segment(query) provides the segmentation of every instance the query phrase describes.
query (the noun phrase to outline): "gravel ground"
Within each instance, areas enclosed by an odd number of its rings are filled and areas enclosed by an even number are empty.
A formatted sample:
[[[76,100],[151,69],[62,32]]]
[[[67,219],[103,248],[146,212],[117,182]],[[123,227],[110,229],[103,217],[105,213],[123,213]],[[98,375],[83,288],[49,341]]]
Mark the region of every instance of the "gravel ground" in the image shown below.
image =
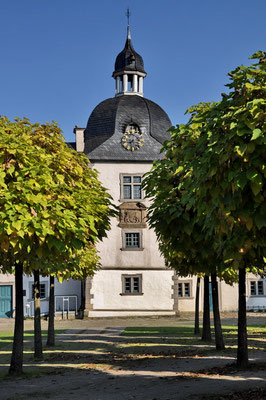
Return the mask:
[[[1,380],[0,400],[44,399],[71,400],[75,399],[106,400],[128,400],[132,399],[143,400],[162,400],[199,399],[203,396],[213,396],[226,399],[251,399],[251,394],[246,397],[232,397],[234,392],[247,390],[266,389],[265,368],[254,367],[247,371],[238,371],[225,366],[232,364],[235,360],[235,354],[230,352],[218,353],[214,351],[203,353],[198,356],[182,355],[182,351],[176,357],[171,343],[164,343],[163,352],[157,350],[156,343],[152,344],[154,352],[149,353],[150,348],[145,347],[141,348],[136,347],[138,358],[132,358],[132,343],[139,340],[132,337],[119,336],[124,327],[135,326],[163,326],[188,325],[194,323],[190,315],[182,315],[181,318],[156,318],[104,319],[61,321],[56,321],[56,329],[68,329],[65,333],[58,336],[57,341],[59,348],[57,354],[41,363],[36,364],[36,368],[48,368],[47,372],[40,376],[28,376],[17,378]],[[250,359],[252,363],[266,363],[266,352],[262,351],[250,352]],[[265,315],[259,314],[249,316],[249,324],[265,324]],[[13,320],[0,320],[0,331],[13,331]],[[222,316],[224,325],[236,325],[235,314],[227,314]],[[69,344],[75,349],[72,353],[64,354],[60,349],[60,345],[65,347]],[[25,329],[29,330],[33,328],[32,320],[25,320]],[[46,329],[48,323],[44,320],[41,328]],[[220,372],[211,368],[222,367]],[[3,364],[1,368],[8,368]],[[52,364],[53,369],[48,372]]]

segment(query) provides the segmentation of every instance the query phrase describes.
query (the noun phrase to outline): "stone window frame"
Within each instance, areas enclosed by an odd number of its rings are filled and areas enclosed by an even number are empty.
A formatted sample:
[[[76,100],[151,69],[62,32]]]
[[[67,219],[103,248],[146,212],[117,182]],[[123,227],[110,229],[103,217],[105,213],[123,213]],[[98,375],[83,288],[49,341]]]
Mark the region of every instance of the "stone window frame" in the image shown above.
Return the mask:
[[[122,246],[121,250],[124,251],[142,251],[144,250],[143,241],[143,230],[139,229],[123,229],[121,230],[122,236]],[[140,247],[126,247],[126,233],[138,233],[139,235]]]
[[[143,285],[143,279],[142,274],[123,274],[121,275],[122,287],[122,292],[119,294],[122,296],[139,296],[143,295],[142,289]],[[127,278],[131,278],[132,281],[134,277],[135,278],[139,278],[139,292],[135,293],[134,292],[126,293],[125,290],[125,279]],[[133,287],[132,285],[131,283],[131,287]]]
[[[193,281],[192,279],[190,280],[178,280],[177,283],[177,298],[180,299],[192,299],[194,298],[192,294],[193,290]],[[186,296],[184,295],[185,291],[185,284],[189,284],[189,296]],[[179,285],[182,285],[182,296],[179,295]]]
[[[135,172],[137,173],[121,173],[119,174],[120,182],[120,201],[123,202],[137,202],[142,201],[142,203],[145,199],[145,194],[143,188],[141,188],[141,198],[137,199],[132,198],[128,199],[125,199],[124,196],[124,184],[123,179],[125,176],[129,176],[133,179],[134,176],[140,176],[141,178],[141,184],[142,186],[143,177],[145,173],[139,173]],[[133,192],[133,188],[134,184],[133,181],[130,185],[132,186],[132,194]]]
[[[265,297],[266,297],[265,283],[265,279],[257,279],[257,280],[253,278],[254,279],[250,278],[248,280],[248,296],[253,298],[256,297],[260,297],[258,298]],[[259,295],[258,284],[260,281],[262,284],[263,293]],[[255,285],[256,294],[252,294],[251,291],[251,286],[252,284],[256,284]]]

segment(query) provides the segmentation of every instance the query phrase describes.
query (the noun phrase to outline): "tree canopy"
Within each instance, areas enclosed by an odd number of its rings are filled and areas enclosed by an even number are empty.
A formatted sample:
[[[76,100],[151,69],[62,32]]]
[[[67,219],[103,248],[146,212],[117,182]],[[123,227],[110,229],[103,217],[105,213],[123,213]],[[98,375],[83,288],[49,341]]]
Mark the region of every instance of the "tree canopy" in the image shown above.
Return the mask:
[[[229,276],[239,270],[239,319],[237,364],[244,368],[248,362],[247,347],[245,277],[246,269],[261,273],[265,265],[266,257],[266,135],[265,109],[266,105],[266,52],[259,51],[253,55],[251,59],[259,59],[257,63],[246,67],[240,66],[230,73],[229,94],[222,94],[222,101],[215,103],[201,103],[187,110],[191,115],[188,123],[171,129],[172,140],[164,144],[165,159],[158,161],[144,183],[148,195],[155,198],[148,215],[150,225],[154,227],[160,241],[160,248],[168,263],[180,273],[191,274],[191,270],[200,272],[211,267],[217,269],[222,275],[226,272]]]
[[[194,252],[196,258],[208,258],[213,248],[224,272],[230,267],[237,269],[242,265],[262,267],[266,253],[266,219],[265,198],[266,194],[265,181],[266,175],[265,154],[265,73],[265,53],[258,52],[251,58],[260,58],[259,62],[248,67],[240,66],[229,74],[231,82],[227,85],[231,91],[222,95],[222,101],[215,103],[204,103],[191,107],[188,111],[191,115],[189,122],[171,129],[172,140],[164,144],[165,159],[156,162],[151,173],[147,176],[144,184],[148,195],[153,197],[153,203],[149,211],[149,223],[154,227],[160,241],[160,248],[166,259],[174,267],[180,259],[180,266],[187,260],[190,266]]]
[[[71,149],[64,141],[57,123],[33,124],[27,119],[16,119],[13,123],[5,117],[1,117],[0,122],[0,132],[1,136],[0,151],[0,158],[2,166],[0,173],[0,244],[1,259],[4,271],[10,271],[17,262],[24,262],[24,271],[29,273],[36,268],[47,274],[55,273],[59,276],[69,278],[72,274],[79,275],[82,279],[91,272],[98,264],[98,258],[94,244],[104,236],[109,228],[109,218],[114,212],[112,208],[111,199],[106,190],[99,182],[96,171],[90,167],[87,157]]]

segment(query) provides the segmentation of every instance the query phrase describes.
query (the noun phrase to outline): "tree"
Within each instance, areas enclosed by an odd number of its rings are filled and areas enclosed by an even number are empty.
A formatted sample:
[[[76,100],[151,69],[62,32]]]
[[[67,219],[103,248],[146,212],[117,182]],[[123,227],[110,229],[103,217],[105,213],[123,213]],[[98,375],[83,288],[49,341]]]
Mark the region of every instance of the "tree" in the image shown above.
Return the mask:
[[[40,275],[39,270],[34,270],[34,324],[34,357],[38,359],[42,359],[43,357],[42,348],[42,344],[41,323],[41,319],[40,298]]]
[[[211,240],[204,235],[202,229],[202,222],[197,216],[191,206],[185,202],[189,197],[185,187],[186,180],[190,178],[189,170],[186,170],[185,165],[189,160],[189,154],[196,138],[192,137],[185,141],[183,136],[175,140],[174,134],[175,130],[172,128],[173,136],[172,140],[164,144],[165,158],[161,160],[156,161],[152,170],[146,176],[144,180],[144,187],[148,196],[152,198],[152,203],[148,211],[148,221],[150,225],[156,232],[159,242],[159,248],[165,259],[166,265],[175,269],[178,275],[182,276],[195,275],[197,274],[206,275],[204,289],[204,307],[202,340],[211,340],[209,301],[209,280],[208,276],[211,272],[215,271],[219,261]],[[201,107],[209,108],[208,104]],[[218,330],[221,325],[216,325]],[[198,314],[196,312],[195,321]]]
[[[201,280],[199,276],[197,276],[196,290],[195,303],[195,317],[194,330],[194,334],[198,334],[200,333],[199,320],[199,305],[200,287],[200,282]]]
[[[49,287],[49,302],[48,321],[48,327],[47,342],[47,346],[54,346],[55,344],[55,338],[54,321],[55,303],[55,299],[54,294],[55,296],[54,287],[54,278],[51,274],[50,276]]]
[[[83,272],[79,262],[79,252],[87,246],[93,249],[96,242],[104,236],[109,226],[109,217],[114,214],[112,210],[110,197],[97,179],[97,172],[88,165],[88,160],[85,155],[78,153],[71,149],[64,143],[61,132],[56,123],[42,125],[38,124],[31,124],[28,119],[10,121],[5,117],[1,117],[0,122],[1,141],[0,150],[0,158],[2,162],[2,168],[0,172],[0,235],[1,245],[0,252],[4,271],[11,272],[15,269],[16,285],[16,313],[14,341],[10,370],[11,374],[22,372],[23,346],[23,308],[19,306],[23,301],[21,284],[23,271],[28,274],[38,270],[48,275],[56,273],[65,277],[75,274],[77,276]]]
[[[202,340],[205,341],[211,341],[212,337],[211,336],[210,315],[209,293],[209,275],[205,274],[204,279],[204,304],[203,317],[203,321]]]
[[[58,271],[57,268],[57,264],[53,266],[53,270],[57,271],[55,275],[60,282],[70,278],[75,279],[80,281],[84,284],[88,276],[92,276],[97,269],[99,268],[100,264],[100,259],[97,252],[95,246],[88,244],[83,249],[79,250],[76,258],[75,263],[78,261],[78,268],[74,265],[73,269],[68,262],[67,268],[63,271]],[[55,307],[54,296],[54,276],[50,275],[49,309],[48,320],[48,325],[47,346],[55,346],[54,320],[54,311]],[[82,296],[85,296],[84,292]],[[50,270],[51,268],[51,263],[50,265]],[[51,259],[52,264],[53,262]]]
[[[190,109],[191,117],[188,124],[178,126],[172,137],[180,144],[181,138],[191,146],[186,148],[186,154],[177,165],[178,169],[182,167],[189,178],[184,181],[183,189],[187,195],[183,199],[184,206],[188,206],[194,210],[197,220],[201,222],[205,238],[212,238],[214,246],[218,259],[224,261],[218,264],[222,271],[228,268],[239,272],[239,304],[238,327],[238,343],[237,366],[246,367],[248,363],[245,294],[245,270],[252,270],[259,271],[264,267],[266,254],[266,207],[265,203],[266,189],[265,185],[266,181],[265,147],[266,139],[265,107],[266,61],[265,52],[259,51],[250,58],[259,59],[257,63],[247,67],[241,66],[229,74],[231,82],[227,85],[230,90],[229,94],[224,94],[221,102],[211,104],[208,108],[201,104]]]
[[[211,282],[212,292],[213,308],[213,312],[215,331],[215,335],[216,349],[219,350],[224,350],[225,347],[223,338],[222,331],[220,316],[218,296],[218,288],[216,272],[212,272],[214,273],[211,273]]]

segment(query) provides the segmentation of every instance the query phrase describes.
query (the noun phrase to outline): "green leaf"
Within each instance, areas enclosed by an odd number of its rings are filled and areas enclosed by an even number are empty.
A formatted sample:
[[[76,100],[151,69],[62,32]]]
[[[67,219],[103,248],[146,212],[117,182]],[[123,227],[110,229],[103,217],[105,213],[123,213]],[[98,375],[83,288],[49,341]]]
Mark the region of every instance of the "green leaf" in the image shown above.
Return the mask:
[[[253,226],[253,222],[252,218],[248,218],[246,224],[247,229],[250,231],[251,230]]]
[[[253,133],[251,140],[255,140],[259,137],[262,136],[262,131],[259,129],[255,129],[254,128]]]
[[[250,180],[254,181],[257,176],[258,176],[258,172],[255,170],[248,170],[246,174],[247,178]]]
[[[259,230],[263,227],[266,226],[266,215],[256,214],[254,219],[255,223]]]
[[[237,123],[235,122],[231,122],[230,126],[230,130],[233,130],[236,126],[237,128]]]
[[[251,180],[250,185],[253,193],[256,197],[259,194],[262,188],[262,183],[263,182],[259,183],[255,181],[252,182]]]

